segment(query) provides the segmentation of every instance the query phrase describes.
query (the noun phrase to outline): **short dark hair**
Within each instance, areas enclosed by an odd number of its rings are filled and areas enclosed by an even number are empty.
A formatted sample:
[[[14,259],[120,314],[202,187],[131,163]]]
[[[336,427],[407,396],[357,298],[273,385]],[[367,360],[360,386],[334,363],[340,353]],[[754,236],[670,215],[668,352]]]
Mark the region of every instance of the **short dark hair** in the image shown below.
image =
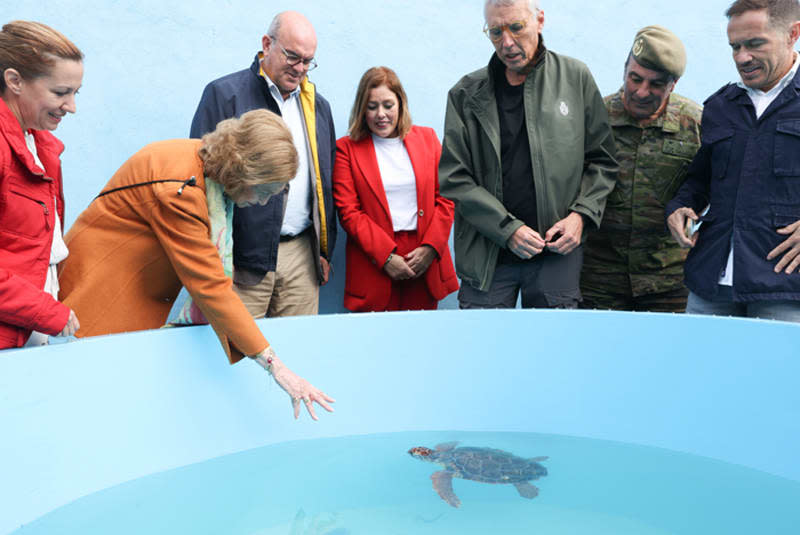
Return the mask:
[[[800,0],[735,0],[727,10],[725,14],[729,19],[742,14],[748,11],[761,10],[767,10],[769,23],[773,28],[778,27],[784,28],[797,21],[800,20]]]

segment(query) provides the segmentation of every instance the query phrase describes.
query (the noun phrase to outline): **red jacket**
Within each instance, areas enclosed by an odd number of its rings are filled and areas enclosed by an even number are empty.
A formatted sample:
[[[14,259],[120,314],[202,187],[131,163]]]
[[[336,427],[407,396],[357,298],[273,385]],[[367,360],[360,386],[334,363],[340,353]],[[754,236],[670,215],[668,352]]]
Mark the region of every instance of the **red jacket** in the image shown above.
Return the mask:
[[[385,260],[396,247],[391,216],[371,135],[356,143],[346,136],[338,139],[333,181],[334,197],[342,226],[348,235],[346,250],[346,276],[344,306],[353,311],[383,310],[388,302],[391,294],[391,279],[382,269]],[[426,127],[413,126],[404,141],[416,177],[418,214],[418,235],[421,243],[432,246],[438,255],[425,274],[425,281],[432,296],[438,300],[458,289],[458,282],[451,257],[448,242],[454,215],[454,205],[451,201],[439,195],[438,164],[441,152],[441,145],[434,131]]]
[[[20,124],[4,101],[0,98],[0,348],[22,347],[33,330],[55,335],[67,324],[69,309],[44,291],[52,244],[56,210],[62,222],[64,210],[61,170],[59,157],[63,150],[63,144],[47,131],[33,131],[39,157],[45,170],[38,167],[27,147]]]

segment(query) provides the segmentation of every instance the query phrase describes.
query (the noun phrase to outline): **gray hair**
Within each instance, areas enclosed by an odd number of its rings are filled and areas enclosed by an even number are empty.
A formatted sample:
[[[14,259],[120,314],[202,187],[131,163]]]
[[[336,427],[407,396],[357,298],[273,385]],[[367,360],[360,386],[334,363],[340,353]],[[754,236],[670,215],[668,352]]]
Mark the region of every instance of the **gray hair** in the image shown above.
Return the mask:
[[[495,6],[512,6],[522,2],[527,1],[530,9],[531,13],[536,13],[540,9],[539,4],[539,0],[485,0],[484,13],[490,5]]]
[[[269,27],[267,31],[268,36],[273,39],[277,39],[278,35],[282,22],[282,15],[285,13],[283,12],[276,14],[271,22]]]

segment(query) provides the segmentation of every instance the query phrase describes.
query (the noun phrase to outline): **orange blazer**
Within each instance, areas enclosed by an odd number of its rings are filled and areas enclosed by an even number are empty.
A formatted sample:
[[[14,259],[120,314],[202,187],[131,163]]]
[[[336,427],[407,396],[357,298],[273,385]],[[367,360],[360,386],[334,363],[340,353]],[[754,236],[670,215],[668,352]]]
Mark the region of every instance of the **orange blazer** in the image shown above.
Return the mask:
[[[384,310],[390,298],[392,281],[382,268],[388,256],[396,247],[391,216],[371,136],[355,143],[346,135],[338,140],[333,179],[333,193],[341,224],[347,234],[346,255],[346,274],[344,306],[353,311]],[[413,126],[404,141],[416,178],[418,213],[418,235],[421,243],[433,247],[438,255],[424,275],[428,290],[435,299],[440,300],[459,288],[448,244],[454,216],[454,203],[439,194],[438,167],[441,149],[439,140],[432,128]]]
[[[60,297],[63,303],[75,311],[81,326],[77,336],[90,336],[163,327],[174,301],[182,286],[186,288],[217,334],[231,363],[263,350],[268,343],[232,287],[232,280],[225,275],[219,254],[211,239],[202,162],[198,156],[201,140],[181,140],[155,142],[143,148],[124,163],[102,190],[122,189],[95,199],[80,215],[65,237],[70,254],[60,266]],[[178,195],[182,182],[195,176],[195,185],[185,185]],[[126,188],[128,186],[158,180],[169,180]]]

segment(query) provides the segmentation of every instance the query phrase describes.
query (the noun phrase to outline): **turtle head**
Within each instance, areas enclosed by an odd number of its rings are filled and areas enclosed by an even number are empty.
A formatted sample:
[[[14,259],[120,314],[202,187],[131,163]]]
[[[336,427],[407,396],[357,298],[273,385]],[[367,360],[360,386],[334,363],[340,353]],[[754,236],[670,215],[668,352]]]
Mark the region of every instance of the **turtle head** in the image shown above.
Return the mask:
[[[413,447],[408,452],[411,456],[421,460],[425,460],[432,461],[434,456],[435,451],[429,448],[425,447]]]

